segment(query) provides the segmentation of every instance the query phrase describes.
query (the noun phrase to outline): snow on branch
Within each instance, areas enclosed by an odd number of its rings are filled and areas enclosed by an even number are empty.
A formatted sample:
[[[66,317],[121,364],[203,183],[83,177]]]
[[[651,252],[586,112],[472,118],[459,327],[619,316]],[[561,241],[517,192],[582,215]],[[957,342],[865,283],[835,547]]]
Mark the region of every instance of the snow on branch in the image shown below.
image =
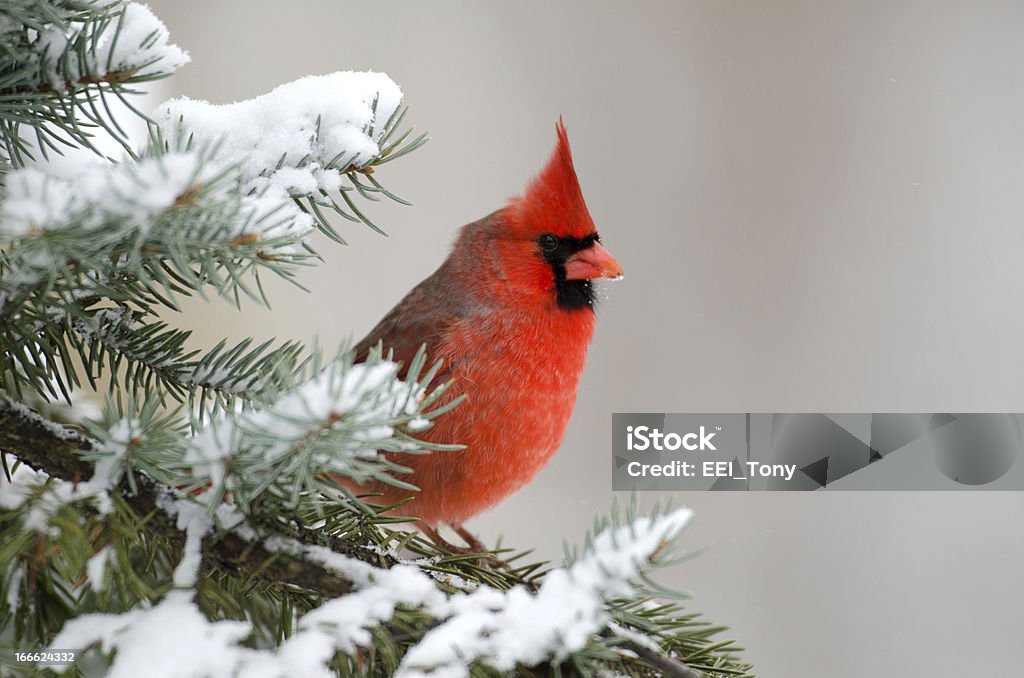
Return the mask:
[[[398,109],[402,98],[401,90],[386,74],[371,72],[337,72],[329,75],[310,76],[279,86],[267,94],[232,104],[216,105],[183,97],[165,102],[157,107],[153,117],[173,146],[183,137],[195,144],[216,146],[216,159],[227,164],[237,164],[240,168],[248,190],[258,192],[273,184],[296,196],[338,190],[341,185],[341,174],[350,167],[362,167],[380,155],[379,143],[385,128],[385,124]]]
[[[503,671],[530,665],[636,657],[672,676],[697,676],[644,632],[621,628],[617,601],[652,595],[647,570],[665,563],[664,556],[691,515],[686,509],[633,519],[627,511],[625,524],[616,517],[598,523],[580,558],[571,557],[565,568],[548,572],[540,587],[519,584],[505,592],[477,582],[465,592],[448,593],[422,564],[380,558],[380,550],[296,525],[292,536],[262,534],[265,524],[250,522],[230,503],[220,503],[209,513],[210,490],[195,496],[180,486],[176,496],[122,466],[140,455],[151,457],[154,433],[147,422],[110,426],[122,443],[79,441],[92,457],[136,480],[138,492],[122,496],[136,515],[147,515],[150,529],[173,540],[182,554],[172,577],[177,588],[151,607],[141,606],[121,615],[87,614],[67,623],[50,646],[99,647],[105,654],[117,649],[109,675],[136,675],[143,658],[168,647],[194,646],[186,667],[201,675],[287,676],[292,675],[329,676],[338,651],[351,657],[378,643],[381,625],[413,623],[418,630],[392,660],[399,676],[465,676],[480,664]],[[279,644],[252,649],[242,646],[257,632],[256,622],[210,621],[209,611],[200,609],[192,587],[207,585],[209,578],[195,579],[201,569],[222,567],[228,570],[319,593],[327,600],[296,619],[292,636]],[[5,427],[0,402],[0,441],[8,452],[57,477],[77,476],[86,467],[62,468],[57,463],[71,453],[49,457],[41,452],[40,436],[53,435],[44,421],[15,412],[15,421],[31,422],[34,434]],[[95,592],[112,589],[111,581],[122,581],[122,559],[101,551],[89,558],[87,584]],[[26,510],[25,492],[2,498],[0,505]],[[149,667],[147,675],[164,676],[182,667],[169,662]],[[182,454],[166,434],[160,445],[171,459]],[[6,573],[12,582],[24,580],[24,567]]]
[[[295,633],[276,648],[255,650],[237,645],[252,632],[248,622],[210,621],[201,614],[187,591],[175,591],[150,610],[136,610],[120,615],[91,614],[70,621],[50,645],[54,647],[88,647],[99,644],[105,654],[117,649],[108,676],[155,675],[145,659],[164,648],[196,647],[187,660],[191,675],[243,675],[269,678],[288,675],[331,676],[326,664],[340,651],[349,654],[374,645],[370,630],[389,620],[399,607],[423,610],[440,622],[406,652],[396,675],[405,677],[456,678],[470,675],[470,666],[477,662],[501,671],[548,662],[558,663],[594,640],[609,623],[605,599],[635,593],[633,582],[686,525],[692,513],[685,508],[666,514],[635,519],[632,523],[606,529],[595,538],[583,559],[566,568],[550,572],[536,594],[519,585],[505,592],[484,585],[471,592],[446,596],[426,572],[412,565],[401,564],[382,569],[320,547],[278,537],[265,540],[267,548],[320,564],[350,579],[357,588],[350,594],[330,600],[299,618]]]
[[[95,464],[85,457],[109,456],[110,452],[101,452],[108,444],[46,420],[18,404],[0,399],[0,447],[6,471],[12,455],[22,464],[12,471],[12,482],[0,483],[0,501],[7,527],[24,525],[39,501],[50,501],[40,495],[59,480],[71,486],[81,478],[95,474]],[[347,579],[312,563],[300,565],[276,558],[255,539],[257,535],[241,521],[245,519],[229,504],[220,504],[215,513],[217,527],[222,530],[214,540],[204,544],[202,559],[205,568],[222,568],[254,576],[276,585],[297,585],[329,597],[348,593],[352,586]],[[160,485],[151,477],[137,471],[128,473],[128,459],[121,458],[121,463],[110,467],[124,473],[121,483],[108,496],[116,493],[129,509],[130,530],[136,530],[144,522],[148,533],[181,549],[188,542],[187,533],[197,514],[207,516],[206,506],[197,503],[196,498],[175,499],[167,488],[173,481]],[[181,458],[177,432],[159,424],[151,420],[153,408],[143,408],[140,435],[131,436],[131,467],[147,466],[135,458],[143,445],[147,448],[143,456],[152,461],[162,449],[167,458]],[[350,543],[324,535],[320,530],[292,525],[293,537],[304,543],[326,543],[335,551],[351,553],[357,557],[365,553]],[[7,575],[7,582],[23,581],[27,561],[14,559]],[[58,543],[68,538],[78,539],[83,533],[59,529]],[[104,516],[107,522],[124,518],[118,510]],[[54,540],[54,533],[48,528],[37,537]],[[53,550],[54,557],[72,553],[66,549]],[[30,538],[26,545],[31,549],[38,539]],[[108,587],[102,585],[92,587],[95,592]],[[183,578],[190,567],[181,571]],[[203,522],[196,526],[205,530]]]
[[[102,155],[94,135],[98,127],[127,149],[128,140],[124,129],[111,116],[111,97],[127,102],[124,96],[136,93],[131,86],[170,75],[190,60],[187,54],[169,41],[168,30],[147,6],[117,0],[98,0],[91,2],[6,2],[0,14],[0,36],[4,49],[0,51],[0,69],[5,75],[0,86],[0,114],[7,123],[0,127],[0,159],[20,168],[52,153],[62,154],[68,146],[82,146]]]
[[[55,646],[83,648],[98,644],[105,654],[116,650],[116,656],[105,675],[109,678],[200,676],[251,675],[237,672],[247,657],[258,653],[238,645],[251,631],[251,624],[241,621],[209,621],[192,600],[191,591],[175,590],[168,593],[160,603],[150,608],[138,608],[122,614],[94,614],[84,615],[68,622],[54,640]],[[58,672],[68,669],[66,665],[51,667]]]
[[[110,430],[107,439],[93,450],[94,463],[92,477],[81,482],[69,482],[58,479],[52,479],[26,468],[19,468],[8,483],[0,485],[0,505],[9,510],[27,506],[24,520],[25,528],[39,532],[55,530],[50,523],[53,516],[63,507],[73,502],[91,501],[102,516],[109,513],[112,507],[109,492],[121,479],[123,470],[120,461],[128,451],[132,439],[135,434],[133,428],[136,422],[125,418]],[[37,416],[30,409],[19,403],[5,402],[7,409],[23,419],[33,419]],[[48,430],[56,434],[66,435],[66,430],[57,425],[51,424]]]
[[[115,164],[96,162],[57,177],[37,165],[14,170],[6,176],[0,204],[0,245],[12,244],[0,296],[27,298],[17,286],[52,290],[62,275],[69,290],[82,288],[83,275],[123,281],[129,278],[148,288],[164,288],[159,301],[174,308],[175,288],[183,283],[195,291],[211,286],[224,296],[236,296],[239,290],[261,302],[266,300],[245,282],[246,274],[267,268],[290,279],[294,265],[314,258],[307,239],[315,227],[342,243],[322,207],[374,227],[349,194],[376,201],[382,195],[401,202],[372,176],[373,168],[413,150],[425,141],[425,135],[406,142],[410,131],[398,133],[404,115],[399,88],[384,74],[350,72],[299,79],[252,100],[219,107],[182,98],[165,103],[156,113],[163,126],[154,128],[155,140],[143,156]]]
[[[199,292],[208,287],[237,303],[239,290],[262,304],[266,299],[245,280],[263,269],[289,279],[295,267],[313,257],[302,245],[314,228],[313,219],[289,199],[258,194],[246,195],[239,190],[240,178],[232,170],[215,169],[201,151],[154,151],[152,155],[118,164],[92,163],[67,176],[54,176],[34,167],[10,171],[0,195],[0,247],[6,247],[5,273],[0,281],[0,316],[10,334],[11,346],[23,345],[44,329],[59,341],[68,325],[59,309],[66,309],[84,341],[95,338],[83,309],[105,298],[116,303],[142,305],[137,317],[149,316],[144,290],[161,288],[164,293],[149,300],[174,308],[183,286]],[[134,320],[126,315],[120,330],[128,331]]]
[[[271,406],[239,414],[223,414],[212,419],[188,443],[183,457],[184,473],[191,478],[193,488],[210,488],[212,498],[230,495],[242,511],[247,511],[250,503],[268,492],[293,507],[301,500],[315,501],[331,477],[364,482],[371,479],[406,485],[390,474],[403,470],[380,454],[395,450],[413,454],[425,452],[424,444],[410,437],[427,426],[443,408],[430,409],[444,390],[441,386],[428,394],[424,386],[432,377],[433,369],[420,379],[424,361],[421,355],[411,366],[405,381],[398,379],[399,364],[387,361],[351,365],[341,361],[332,363],[297,388],[280,396]]]
[[[55,176],[34,167],[15,171],[7,177],[5,198],[0,208],[0,232],[9,239],[46,231],[66,230],[78,227],[91,231],[121,227],[148,230],[154,221],[186,196],[190,191],[213,178],[216,174],[208,167],[204,167],[201,156],[195,152],[177,153],[118,164],[87,163],[68,176]]]
[[[239,167],[246,192],[303,200],[319,225],[331,237],[341,240],[319,212],[324,206],[349,219],[373,225],[348,194],[354,192],[367,199],[378,200],[379,194],[404,203],[371,177],[374,166],[408,153],[426,141],[425,134],[406,143],[409,132],[397,133],[405,112],[400,88],[386,74],[370,72],[337,72],[326,75],[303,77],[255,98],[230,104],[217,105],[184,97],[170,100],[158,106],[152,117],[170,147],[206,146],[213,149],[216,162]],[[344,208],[331,194],[339,194]],[[362,173],[366,182],[355,177]]]
[[[81,84],[91,84],[106,78],[121,82],[134,78],[167,76],[189,62],[189,57],[183,50],[169,42],[169,33],[164,25],[147,6],[128,2],[112,21],[73,21],[66,25],[51,25],[35,32],[35,39],[30,43],[36,53],[41,76],[54,90],[70,89]]]
[[[194,220],[199,211],[220,219],[217,229],[208,233],[211,242],[232,239],[249,232],[260,240],[282,239],[294,244],[312,230],[312,219],[287,201],[269,199],[261,195],[241,196],[237,190],[237,181],[211,165],[202,153],[196,151],[171,152],[116,164],[88,163],[69,176],[55,176],[35,168],[16,170],[8,175],[4,200],[0,208],[0,238],[7,239],[78,229],[91,232],[107,241],[151,236],[172,239],[176,233],[185,234],[196,229]],[[168,232],[183,215],[192,220],[191,227]],[[155,243],[146,243],[151,250]]]
[[[130,417],[108,402],[102,422],[83,421],[92,443],[80,456],[94,465],[93,479],[75,484],[58,481],[34,494],[22,492],[23,497],[32,499],[25,516],[31,529],[41,530],[57,509],[73,501],[97,498],[101,515],[109,510],[107,492],[123,478],[135,489],[135,474],[140,472],[195,499],[188,507],[199,505],[211,516],[227,496],[242,514],[248,514],[253,502],[272,500],[290,509],[318,510],[323,500],[336,501],[337,482],[379,480],[409,487],[393,475],[405,470],[380,454],[388,450],[421,455],[430,447],[412,437],[452,404],[434,407],[445,386],[425,390],[436,369],[424,370],[423,354],[411,362],[406,380],[398,379],[399,364],[376,360],[354,365],[339,359],[320,369],[313,360],[313,377],[277,395],[269,406],[237,412],[220,411],[193,434],[176,416],[161,413],[159,399],[151,399],[141,407],[129,402]],[[4,403],[21,418],[38,419],[29,409],[17,403]],[[177,511],[183,532],[187,526],[183,511]],[[202,538],[191,534],[190,544]]]
[[[635,592],[634,582],[658,554],[674,539],[690,520],[692,513],[689,509],[678,509],[665,515],[637,518],[630,524],[608,527],[594,538],[584,557],[566,568],[549,572],[536,595],[519,586],[503,593],[484,586],[469,594],[452,596],[447,602],[443,621],[405,654],[399,672],[401,676],[459,677],[469,675],[468,665],[477,660],[501,671],[510,671],[518,664],[530,666],[547,661],[558,662],[584,646],[610,622],[604,602],[611,597],[629,596]]]

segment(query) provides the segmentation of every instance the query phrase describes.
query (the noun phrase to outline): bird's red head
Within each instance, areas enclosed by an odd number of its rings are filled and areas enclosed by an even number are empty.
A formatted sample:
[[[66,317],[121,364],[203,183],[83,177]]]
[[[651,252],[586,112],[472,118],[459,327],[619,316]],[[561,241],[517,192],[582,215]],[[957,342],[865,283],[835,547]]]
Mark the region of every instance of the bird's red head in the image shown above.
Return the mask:
[[[500,257],[505,274],[518,286],[550,298],[553,293],[558,306],[566,309],[589,308],[593,305],[592,279],[615,279],[622,276],[622,270],[614,258],[603,246],[583,197],[575,170],[564,124],[559,119],[556,146],[548,163],[530,183],[523,194],[512,199],[507,207],[500,212],[495,246]]]

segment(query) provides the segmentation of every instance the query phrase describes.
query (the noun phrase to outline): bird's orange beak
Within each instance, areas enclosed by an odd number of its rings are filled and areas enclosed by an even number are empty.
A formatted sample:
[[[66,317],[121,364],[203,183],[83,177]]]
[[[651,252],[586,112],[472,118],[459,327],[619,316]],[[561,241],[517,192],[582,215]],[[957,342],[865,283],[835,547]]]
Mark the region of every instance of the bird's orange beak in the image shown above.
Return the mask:
[[[574,254],[565,262],[566,280],[617,279],[623,277],[623,271],[613,256],[600,243],[596,242],[590,247]]]

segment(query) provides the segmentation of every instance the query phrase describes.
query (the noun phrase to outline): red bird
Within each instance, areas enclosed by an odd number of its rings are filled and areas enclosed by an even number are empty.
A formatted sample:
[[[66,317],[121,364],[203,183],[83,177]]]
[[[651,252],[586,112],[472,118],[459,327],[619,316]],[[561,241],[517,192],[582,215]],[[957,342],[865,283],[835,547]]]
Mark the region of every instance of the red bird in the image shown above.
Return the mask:
[[[407,364],[424,343],[431,363],[439,358],[444,364],[436,381],[453,381],[444,398],[449,400],[463,393],[465,402],[434,420],[434,426],[418,435],[429,442],[464,445],[466,449],[422,455],[388,454],[391,459],[413,470],[404,478],[420,489],[401,512],[418,516],[427,535],[449,548],[434,528],[447,523],[477,551],[482,544],[461,527],[467,519],[503,500],[531,480],[559,448],[574,406],[579,382],[595,323],[593,279],[622,277],[621,267],[602,245],[578,183],[564,126],[559,120],[556,146],[549,162],[521,196],[511,199],[505,207],[462,228],[450,254],[437,270],[407,294],[354,349],[358,361],[380,342],[394,353],[394,360]],[[382,494],[385,502],[392,503],[408,497],[411,491],[375,482],[357,489]]]

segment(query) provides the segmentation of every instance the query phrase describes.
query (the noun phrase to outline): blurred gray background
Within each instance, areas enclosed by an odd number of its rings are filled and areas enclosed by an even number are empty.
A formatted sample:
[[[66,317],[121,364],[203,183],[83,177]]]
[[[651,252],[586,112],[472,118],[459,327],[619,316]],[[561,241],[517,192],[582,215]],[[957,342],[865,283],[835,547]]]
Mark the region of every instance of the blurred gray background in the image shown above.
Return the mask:
[[[580,181],[605,243],[627,271],[625,281],[608,287],[576,411],[560,454],[527,489],[469,525],[481,535],[559,559],[562,539],[579,540],[594,515],[610,505],[610,413],[619,411],[1024,411],[1021,253],[1024,249],[1024,2],[834,2],[309,2],[149,0],[194,62],[164,85],[164,93],[225,102],[248,98],[303,75],[358,68],[386,71],[405,91],[411,122],[431,133],[430,144],[377,176],[416,206],[372,205],[370,214],[391,236],[342,222],[349,248],[320,243],[326,263],[299,276],[311,295],[285,284],[269,285],[273,310],[192,304],[179,323],[197,327],[196,345],[212,346],[221,337],[319,338],[327,346],[360,338],[401,296],[441,262],[458,227],[504,204],[547,159],[560,113],[568,125]],[[674,498],[698,511],[684,543],[709,552],[662,577],[695,593],[691,607],[730,626],[763,677],[1019,676],[1024,497],[1017,493],[890,493],[691,493]]]

